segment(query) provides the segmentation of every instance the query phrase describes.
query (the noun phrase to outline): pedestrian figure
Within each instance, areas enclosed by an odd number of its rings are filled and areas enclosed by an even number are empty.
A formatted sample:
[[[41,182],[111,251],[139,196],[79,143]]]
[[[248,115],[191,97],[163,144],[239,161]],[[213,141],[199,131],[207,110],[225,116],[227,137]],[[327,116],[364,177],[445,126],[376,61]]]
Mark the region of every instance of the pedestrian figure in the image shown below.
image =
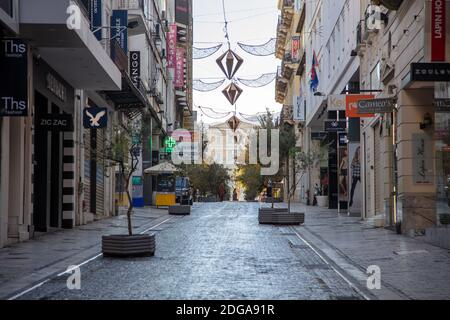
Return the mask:
[[[233,201],[238,201],[238,195],[236,189],[234,189],[233,192]]]

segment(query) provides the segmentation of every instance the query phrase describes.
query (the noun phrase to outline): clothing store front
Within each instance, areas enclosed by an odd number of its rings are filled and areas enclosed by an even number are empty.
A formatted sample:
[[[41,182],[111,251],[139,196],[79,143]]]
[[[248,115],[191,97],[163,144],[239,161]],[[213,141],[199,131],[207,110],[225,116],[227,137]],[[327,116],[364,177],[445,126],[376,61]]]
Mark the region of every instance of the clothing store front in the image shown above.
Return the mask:
[[[34,61],[34,101],[35,107],[34,124],[35,128],[34,135],[34,194],[33,198],[34,214],[34,226],[36,231],[46,232],[51,228],[69,228],[73,227],[74,197],[74,190],[72,182],[74,178],[73,129],[74,89],[66,82],[52,69],[42,59]]]

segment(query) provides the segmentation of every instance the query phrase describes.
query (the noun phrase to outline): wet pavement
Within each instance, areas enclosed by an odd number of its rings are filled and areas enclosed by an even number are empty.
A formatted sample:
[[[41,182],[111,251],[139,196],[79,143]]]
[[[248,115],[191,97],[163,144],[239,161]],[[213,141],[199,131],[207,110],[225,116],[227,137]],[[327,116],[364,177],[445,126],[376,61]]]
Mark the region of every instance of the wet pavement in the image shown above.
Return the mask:
[[[233,203],[227,202],[195,204],[189,217],[174,217],[151,231],[156,233],[156,252],[154,257],[126,259],[116,259],[99,257],[81,266],[81,290],[69,290],[66,284],[67,274],[52,279],[20,297],[20,299],[192,299],[363,299],[361,292],[349,283],[348,280],[300,237],[296,229],[300,228],[259,225],[257,218],[258,203]]]

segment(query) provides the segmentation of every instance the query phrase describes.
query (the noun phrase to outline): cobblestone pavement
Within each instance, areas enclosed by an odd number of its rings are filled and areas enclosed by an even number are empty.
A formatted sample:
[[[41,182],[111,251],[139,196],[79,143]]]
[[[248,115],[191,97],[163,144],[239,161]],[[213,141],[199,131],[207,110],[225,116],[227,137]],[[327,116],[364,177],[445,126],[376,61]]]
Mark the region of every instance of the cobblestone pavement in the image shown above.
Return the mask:
[[[258,203],[226,203],[214,203],[194,204],[191,216],[175,218],[163,224],[155,231],[157,244],[155,257],[127,259],[98,258],[81,267],[81,290],[68,290],[66,284],[68,274],[57,277],[19,298],[23,299],[274,299],[363,299],[362,295],[356,290],[310,247],[297,236],[294,227],[285,227],[263,226],[258,224],[257,215]]]
[[[127,232],[126,215],[101,220],[69,230],[60,230],[43,234],[29,241],[15,244],[5,248],[0,249],[0,298],[7,298],[24,289],[32,286],[64,270],[69,266],[79,263],[98,254],[101,250],[101,236],[105,234],[121,234]],[[169,218],[167,210],[147,209],[136,209],[133,218],[133,227],[136,232],[140,232]]]
[[[298,233],[336,265],[358,284],[364,286],[367,280],[367,268],[372,265],[380,266],[381,272],[381,290],[370,290],[372,297],[380,299],[450,299],[450,254],[449,250],[437,247],[420,240],[420,238],[411,238],[404,235],[399,235],[392,231],[384,228],[378,228],[368,225],[359,218],[349,217],[345,214],[338,215],[337,211],[294,204],[292,210],[306,212],[306,225],[295,229]]]

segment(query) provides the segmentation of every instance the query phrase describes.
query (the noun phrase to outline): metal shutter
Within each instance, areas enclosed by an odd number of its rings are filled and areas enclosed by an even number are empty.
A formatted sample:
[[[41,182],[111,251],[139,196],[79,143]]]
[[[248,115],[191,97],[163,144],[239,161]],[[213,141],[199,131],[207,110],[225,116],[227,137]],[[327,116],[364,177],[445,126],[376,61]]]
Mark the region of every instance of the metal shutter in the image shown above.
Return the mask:
[[[104,177],[104,162],[103,157],[104,145],[104,141],[105,137],[104,130],[97,130],[97,159],[96,164],[97,162],[96,183],[97,183],[96,187],[96,213],[99,215],[104,215],[104,194],[105,190],[104,185],[105,180]]]
[[[85,212],[91,212],[90,207],[90,178],[91,174],[90,165],[91,154],[90,141],[91,143],[90,134],[90,130],[88,129],[84,129],[84,182],[83,180],[84,186],[84,200]]]
[[[383,213],[383,185],[384,185],[382,160],[381,147],[380,125],[380,123],[377,123],[374,128],[374,167],[375,187],[374,185],[375,191],[375,214],[377,215]]]

